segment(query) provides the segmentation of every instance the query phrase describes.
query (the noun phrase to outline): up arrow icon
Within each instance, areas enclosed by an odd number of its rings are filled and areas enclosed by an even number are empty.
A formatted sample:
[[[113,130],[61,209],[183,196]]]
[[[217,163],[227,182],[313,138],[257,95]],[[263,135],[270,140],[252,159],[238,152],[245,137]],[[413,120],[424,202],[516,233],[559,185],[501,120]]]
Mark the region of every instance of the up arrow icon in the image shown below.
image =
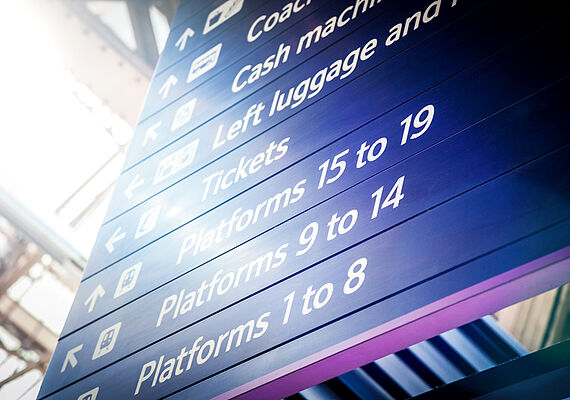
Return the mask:
[[[195,32],[190,28],[186,28],[184,32],[180,37],[176,43],[175,45],[178,49],[181,53],[185,48],[187,40],[194,35]]]
[[[83,347],[83,344],[81,344],[77,346],[68,351],[64,360],[62,367],[60,371],[62,374],[66,369],[67,365],[70,364],[72,369],[73,368],[77,365],[78,361],[75,355],[75,353],[79,352]]]
[[[168,95],[169,91],[171,87],[177,84],[178,80],[175,76],[171,74],[167,79],[163,85],[161,87],[158,92],[164,100]]]
[[[84,305],[89,305],[88,308],[88,313],[92,312],[94,308],[95,304],[99,297],[103,297],[105,293],[105,291],[103,287],[102,287],[99,283],[93,292],[92,292],[85,302]]]

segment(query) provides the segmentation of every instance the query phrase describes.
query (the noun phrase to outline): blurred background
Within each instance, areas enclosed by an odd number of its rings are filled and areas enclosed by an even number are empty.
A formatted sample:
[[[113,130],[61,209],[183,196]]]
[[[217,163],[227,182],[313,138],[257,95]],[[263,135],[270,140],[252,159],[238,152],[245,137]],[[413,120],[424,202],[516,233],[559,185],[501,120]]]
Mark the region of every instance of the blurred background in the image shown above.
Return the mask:
[[[4,55],[0,68],[0,97],[2,114],[0,129],[0,399],[34,399],[63,325],[105,212],[115,182],[121,171],[125,151],[131,138],[157,60],[166,41],[178,0],[91,1],[87,0],[21,0],[2,3],[3,11],[0,15],[0,40]],[[475,373],[530,351],[538,350],[570,336],[569,290],[567,285],[498,312],[474,323],[380,360],[376,364],[302,392],[300,398],[346,398],[342,391],[374,387],[381,398],[406,398],[426,391],[431,387]],[[500,346],[511,349],[499,357],[492,350]],[[440,380],[430,379],[429,371]]]
[[[0,77],[1,118],[0,123],[0,399],[34,399],[72,302],[85,264],[89,256],[116,180],[122,168],[124,153],[128,145],[157,60],[167,38],[178,0],[148,1],[21,0],[3,2],[0,17],[0,39],[3,52]]]

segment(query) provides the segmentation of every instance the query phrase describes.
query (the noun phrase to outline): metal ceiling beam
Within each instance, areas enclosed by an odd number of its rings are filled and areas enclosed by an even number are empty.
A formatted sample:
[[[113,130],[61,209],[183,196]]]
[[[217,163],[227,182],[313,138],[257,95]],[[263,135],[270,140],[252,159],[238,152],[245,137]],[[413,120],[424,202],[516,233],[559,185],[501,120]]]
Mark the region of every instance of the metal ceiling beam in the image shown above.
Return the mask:
[[[171,23],[178,6],[178,0],[157,0],[159,1],[155,1],[154,5],[163,13],[170,23]]]
[[[50,255],[62,265],[72,265],[76,268],[78,273],[82,272],[78,270],[84,268],[86,261],[79,251],[77,250],[56,232],[46,224],[39,218],[23,207],[22,204],[6,192],[0,188],[0,215],[2,215],[20,231],[41,248],[45,252]]]
[[[512,360],[422,394],[414,398],[418,400],[460,399],[468,399],[483,398],[487,400],[514,399],[533,397],[538,398],[564,398],[570,394],[570,380],[567,379],[570,373],[568,362],[570,355],[570,339],[546,348]]]
[[[150,63],[138,54],[132,51],[120,40],[112,30],[108,27],[95,15],[88,10],[83,1],[71,0],[61,0],[63,4],[64,4],[112,48],[124,58],[133,64],[142,74],[148,78],[152,76],[154,64]]]
[[[42,361],[35,363],[29,365],[25,368],[17,372],[16,372],[9,377],[1,381],[0,382],[0,387],[4,386],[5,385],[22,376],[28,372],[34,369],[38,369],[42,370],[41,365]]]
[[[158,52],[157,45],[150,16],[150,8],[153,2],[137,0],[135,1],[126,1],[137,47],[137,51],[142,58],[150,65],[154,66],[158,59]]]

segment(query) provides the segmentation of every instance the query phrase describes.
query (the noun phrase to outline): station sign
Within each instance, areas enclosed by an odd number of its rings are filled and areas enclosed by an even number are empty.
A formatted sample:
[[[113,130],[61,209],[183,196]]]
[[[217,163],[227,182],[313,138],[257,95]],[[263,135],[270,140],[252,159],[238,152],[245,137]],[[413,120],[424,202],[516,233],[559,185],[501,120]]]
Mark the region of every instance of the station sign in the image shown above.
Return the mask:
[[[551,98],[552,91],[541,94],[454,136],[405,161],[401,162],[323,203],[291,221],[258,238],[255,245],[247,246],[247,250],[239,248],[196,269],[122,309],[84,328],[81,335],[73,335],[62,340],[52,359],[64,361],[68,349],[73,349],[82,344],[85,337],[104,336],[106,326],[121,327],[122,346],[104,360],[86,360],[84,369],[65,373],[65,379],[71,382],[99,368],[109,362],[113,362],[152,344],[158,338],[167,337],[181,329],[207,318],[213,318],[217,311],[236,304],[253,293],[261,292],[258,296],[271,299],[269,286],[284,279],[301,279],[292,277],[310,267],[310,271],[322,268],[313,265],[365,240],[371,243],[370,252],[379,250],[382,237],[377,240],[369,239],[438,204],[443,203],[469,188],[478,186],[523,164],[525,160],[537,158],[567,144],[568,140],[562,129],[557,132],[556,125],[548,126],[554,134],[544,140],[537,140],[533,128],[537,121],[530,118],[518,122],[515,127],[528,126],[527,130],[515,128],[511,122],[521,109],[533,107],[540,116],[549,111],[562,111],[562,103],[557,107],[553,102],[560,102],[568,88],[568,84],[557,89],[558,95]],[[177,253],[179,263],[195,255],[199,239],[188,236]],[[476,147],[491,149],[488,154],[490,162],[474,170],[479,155],[470,150]],[[505,242],[496,233],[488,238],[486,250],[498,248]],[[508,151],[513,141],[528,150],[509,157],[498,157]],[[362,169],[376,153],[371,141],[370,149],[361,156]],[[540,218],[539,224],[557,222],[563,208],[559,207],[556,215]],[[470,258],[484,251],[474,243],[470,245]],[[358,164],[359,158],[355,152],[355,160],[343,159],[348,164]],[[235,230],[239,231],[241,218],[235,218]],[[428,274],[441,273],[434,265]],[[559,158],[570,155],[570,151],[561,151]],[[141,319],[138,310],[145,310],[146,318]],[[229,260],[242,260],[237,266]],[[424,279],[418,272],[413,277]],[[391,260],[394,264],[402,265],[400,261]],[[89,356],[89,349],[83,355]]]
[[[377,33],[380,29],[388,30],[390,25],[388,17],[396,18],[401,13],[412,13],[414,5],[398,4],[398,9],[386,9],[378,7],[367,11],[365,21],[370,21],[366,26],[353,25],[354,31],[347,30],[348,26],[329,35],[326,39],[342,38],[340,42],[316,40],[313,32],[304,42],[311,40],[315,41],[308,50],[315,52],[326,49],[304,63],[301,58],[298,64],[290,64],[296,68],[286,74],[278,74],[287,71],[284,64],[270,73],[279,77],[272,84],[256,92],[256,103],[246,99],[207,122],[188,134],[185,125],[180,127],[179,132],[161,134],[159,130],[175,122],[179,108],[189,103],[193,110],[190,123],[194,117],[194,110],[200,99],[192,94],[162,111],[160,115],[140,124],[141,137],[149,137],[139,145],[147,149],[149,154],[173,141],[171,145],[124,172],[120,179],[105,221],[112,219],[214,160],[233,150],[295,114],[353,81],[363,74],[376,68],[401,51],[420,41],[474,7],[470,5],[444,12],[428,24],[407,33],[405,41],[393,43],[379,52]],[[319,82],[323,68],[329,67],[340,54],[343,67],[337,78]],[[239,61],[233,73],[223,72],[231,79],[236,71],[264,57],[256,54]],[[305,79],[299,79],[299,68],[304,68],[306,77],[312,77],[312,86],[302,97]],[[355,59],[356,51],[363,48],[359,43],[365,44],[377,38],[373,49],[374,42]],[[332,13],[329,8],[323,10],[323,21]],[[154,176],[152,180],[143,180],[140,173]],[[295,28],[301,35],[306,29],[301,26]],[[276,38],[274,45],[279,47],[280,38]],[[290,96],[289,106],[284,106]]]
[[[179,76],[184,76],[185,80],[176,86],[183,86],[194,81],[208,70],[216,66],[218,70],[229,64],[234,57],[239,58],[255,49],[259,44],[265,42],[324,5],[322,0],[295,0],[280,9],[279,18],[270,18],[271,26],[275,21],[275,26],[270,30],[263,32],[264,25],[269,16],[274,13],[275,4],[258,0],[247,2],[240,0],[226,0],[213,3],[218,6],[212,10],[210,6],[198,13],[194,13],[182,24],[172,29],[162,54],[155,70],[155,78],[163,77],[152,82],[154,86],[158,91],[170,75]],[[206,56],[212,52],[207,49],[216,48],[224,38],[224,46],[231,47],[222,53],[219,49],[215,54],[222,56],[221,60],[214,62],[212,58]],[[253,27],[251,35],[257,35],[261,31],[264,37],[255,43],[242,33],[244,26]],[[173,64],[185,64],[181,67],[172,68]]]
[[[350,143],[357,136],[361,143],[374,143],[381,138],[386,138],[387,146],[380,161],[385,168],[419,149],[427,147],[446,137],[456,133],[491,114],[493,110],[502,109],[541,88],[547,83],[554,82],[562,77],[566,66],[558,53],[544,52],[543,60],[554,67],[547,69],[541,68],[542,75],[531,69],[520,70],[517,74],[510,73],[497,75],[496,67],[501,65],[501,70],[509,71],[511,67],[526,62],[525,48],[520,47],[517,55],[513,52],[505,53],[504,64],[493,58],[447,81],[438,87],[419,96],[401,108],[396,109],[354,132],[313,156],[318,157],[314,168],[330,159],[330,155],[338,154],[350,147]],[[149,246],[97,274],[98,279],[88,279],[81,286],[62,334],[66,334],[83,326],[90,320],[106,314],[124,302],[128,302],[169,281],[207,260],[192,259],[189,264],[177,262],[178,250],[176,246],[162,243],[181,243],[188,234],[184,233],[175,241],[170,234],[156,243],[159,248],[173,248],[168,251],[155,251]],[[401,135],[401,115],[410,115],[412,110],[420,110],[430,102],[437,111],[437,118],[433,118],[428,132],[417,140],[413,140],[400,147],[400,143],[395,135]],[[85,314],[86,305],[102,284],[106,291],[118,286],[124,272],[144,259],[148,261],[142,269],[135,286],[119,298],[107,296],[97,301],[97,307]],[[347,176],[358,172],[360,179],[370,176],[376,169],[357,169],[352,162],[347,167]],[[320,191],[334,188],[336,193],[350,186],[351,181],[346,181],[342,176],[335,183]],[[325,198],[320,197],[308,206],[302,199],[298,204],[301,210],[309,208]],[[466,100],[463,94],[466,89],[479,94]],[[495,90],[492,96],[478,89],[492,86]],[[294,210],[280,218],[287,219],[298,211]],[[260,246],[258,240],[249,245]],[[515,86],[517,90],[506,90]],[[288,207],[297,207],[293,204]]]
[[[101,230],[84,277],[87,277],[126,256],[146,244],[187,223],[194,217],[199,215],[238,193],[286,165],[287,160],[300,151],[306,151],[303,144],[301,149],[288,145],[288,155],[267,165],[263,165],[259,170],[243,179],[237,179],[244,174],[228,176],[234,181],[227,190],[220,190],[224,176],[212,176],[223,171],[230,171],[235,167],[236,173],[243,158],[242,167],[250,160],[273,145],[280,143],[289,136],[285,132],[279,140],[274,143],[266,134],[261,135],[228,156],[233,159],[226,168],[220,167],[228,157],[215,161],[195,175],[160,194],[141,206],[104,225]],[[368,98],[363,98],[361,109],[352,108],[346,129],[342,134],[377,116],[379,110],[389,110],[414,95],[442,81],[461,68],[465,68],[509,39],[512,29],[506,30],[501,21],[496,19],[497,31],[494,37],[486,36],[486,27],[479,27],[480,35],[471,35],[471,40],[479,45],[474,44],[461,50],[454,50],[455,43],[431,38],[427,43],[411,47],[410,51],[392,58],[346,85],[351,87],[354,92],[362,93],[363,88],[378,88],[384,94],[373,102]],[[179,187],[190,184],[196,180],[200,181],[201,194],[192,192],[193,196],[172,194]],[[232,115],[224,126],[230,126],[253,110],[252,104],[247,104],[238,115]],[[194,153],[193,146],[200,146],[201,136],[191,134],[195,139],[184,147],[183,155],[188,150]],[[426,58],[426,54],[432,54],[438,52],[449,54],[449,64],[436,57]],[[425,60],[423,64],[412,64],[409,69],[403,69],[402,65],[407,65],[410,56]],[[333,79],[324,86],[333,90],[344,83],[341,79]],[[384,51],[375,50],[371,57],[363,62],[373,61],[376,54],[383,61],[383,54],[390,54],[390,50]],[[209,181],[216,194],[203,199],[205,187]],[[310,70],[314,77],[328,65],[324,61]],[[222,140],[209,128],[205,133],[210,135],[210,144],[214,140],[213,146]],[[269,87],[266,96],[270,104],[276,93],[275,87]],[[336,130],[336,126],[324,119],[324,131],[332,129]],[[129,184],[140,184],[142,177],[135,174]],[[338,108],[346,107],[346,98],[341,98],[337,104]],[[528,29],[540,20],[529,22],[530,27],[521,24],[520,30]],[[364,44],[375,42],[373,37],[365,36]],[[327,55],[334,60],[335,55],[323,52],[319,55]],[[296,119],[296,125],[304,125],[304,120]],[[160,198],[167,198],[172,205],[163,203]],[[406,84],[408,91],[396,90]],[[426,73],[426,67],[430,66],[434,73]],[[282,126],[276,125],[275,130],[287,130]],[[291,112],[297,111],[293,103],[289,108]],[[353,50],[344,50],[346,58]],[[115,195],[124,197],[124,193],[117,191]],[[472,17],[473,26],[477,24],[476,17]],[[442,37],[448,34],[446,30],[438,35]],[[295,85],[302,85],[302,80],[296,80]],[[410,73],[414,73],[415,79],[410,81]],[[264,101],[254,103],[264,107]],[[335,92],[335,98],[344,97]],[[305,115],[310,115],[313,110],[307,111]],[[178,211],[182,209],[188,210],[188,213]],[[488,37],[488,41],[482,42],[484,37]],[[264,120],[264,114],[260,114],[260,119]],[[458,38],[459,42],[461,33],[457,31]],[[304,98],[310,98],[308,91]],[[359,97],[357,93],[349,98]],[[183,156],[170,157],[167,162],[174,158]],[[118,248],[114,243],[122,243]],[[369,25],[373,30],[376,25]],[[174,210],[171,214],[167,210]],[[361,85],[359,89],[354,88]]]
[[[567,18],[569,5],[552,3],[536,9],[530,4],[512,1],[422,0],[404,2],[365,0],[335,2],[230,0],[207,3],[194,0],[181,4],[107,215],[43,383],[38,399],[157,398],[280,398],[465,322],[525,293],[492,295],[532,276],[534,290],[545,290],[570,278],[562,261],[570,257],[570,169],[570,139],[566,133],[565,102],[570,85],[570,66]],[[170,84],[168,101],[160,89],[175,71],[178,84]],[[395,332],[416,332],[407,339],[393,339]]]
[[[162,74],[156,78],[165,82],[150,88],[148,97],[139,122],[132,147],[139,150],[126,156],[125,167],[130,167],[146,155],[151,154],[181,135],[186,134],[277,78],[310,58],[324,48],[329,47],[337,40],[358,29],[361,24],[369,21],[395,7],[401,7],[398,2],[385,0],[386,4],[358,9],[359,12],[354,12],[352,2],[340,2],[334,7],[317,7],[318,3],[311,5],[318,9],[310,14],[308,6],[286,18],[278,25],[280,29],[298,21],[292,28],[285,30],[286,34],[275,37],[277,27],[265,33],[270,40],[261,40],[267,36],[261,35],[251,43],[247,41],[248,30],[241,27],[239,32],[233,32],[224,40],[225,44],[212,43],[196,55],[199,65],[202,58],[209,60],[207,70],[198,76],[189,61],[181,62],[172,67],[172,72]],[[350,18],[339,28],[324,30],[325,23],[333,18],[336,22],[339,13],[350,7]],[[191,118],[184,118],[178,111],[195,98],[196,102],[192,108]],[[312,30],[306,30],[306,21],[314,19],[319,24]],[[273,3],[264,3],[266,8],[282,10]],[[271,15],[281,15],[275,11]],[[194,95],[182,96],[190,92]],[[212,66],[214,58],[217,64]],[[232,57],[225,57],[228,52]],[[163,110],[168,105],[169,111]],[[247,51],[253,46],[253,51]],[[160,110],[160,115],[156,114]]]

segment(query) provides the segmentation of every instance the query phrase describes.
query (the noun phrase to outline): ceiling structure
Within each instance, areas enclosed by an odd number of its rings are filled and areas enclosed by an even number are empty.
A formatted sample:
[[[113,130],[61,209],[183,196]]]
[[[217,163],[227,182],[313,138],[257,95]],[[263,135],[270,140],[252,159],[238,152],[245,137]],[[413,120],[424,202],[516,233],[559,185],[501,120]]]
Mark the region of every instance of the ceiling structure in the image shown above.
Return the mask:
[[[20,201],[21,195],[7,190],[0,185],[0,398],[35,399],[44,373],[77,288],[89,252],[77,250],[73,242],[74,229],[87,224],[94,239],[108,199],[120,170],[122,159],[138,117],[154,67],[169,31],[169,25],[177,6],[177,0],[84,1],[76,0],[25,0],[26,6],[42,19],[50,34],[61,45],[63,66],[72,83],[68,88],[79,105],[101,125],[101,135],[111,136],[115,150],[87,174],[87,178],[77,184],[47,217]],[[43,195],[38,187],[38,198]]]

